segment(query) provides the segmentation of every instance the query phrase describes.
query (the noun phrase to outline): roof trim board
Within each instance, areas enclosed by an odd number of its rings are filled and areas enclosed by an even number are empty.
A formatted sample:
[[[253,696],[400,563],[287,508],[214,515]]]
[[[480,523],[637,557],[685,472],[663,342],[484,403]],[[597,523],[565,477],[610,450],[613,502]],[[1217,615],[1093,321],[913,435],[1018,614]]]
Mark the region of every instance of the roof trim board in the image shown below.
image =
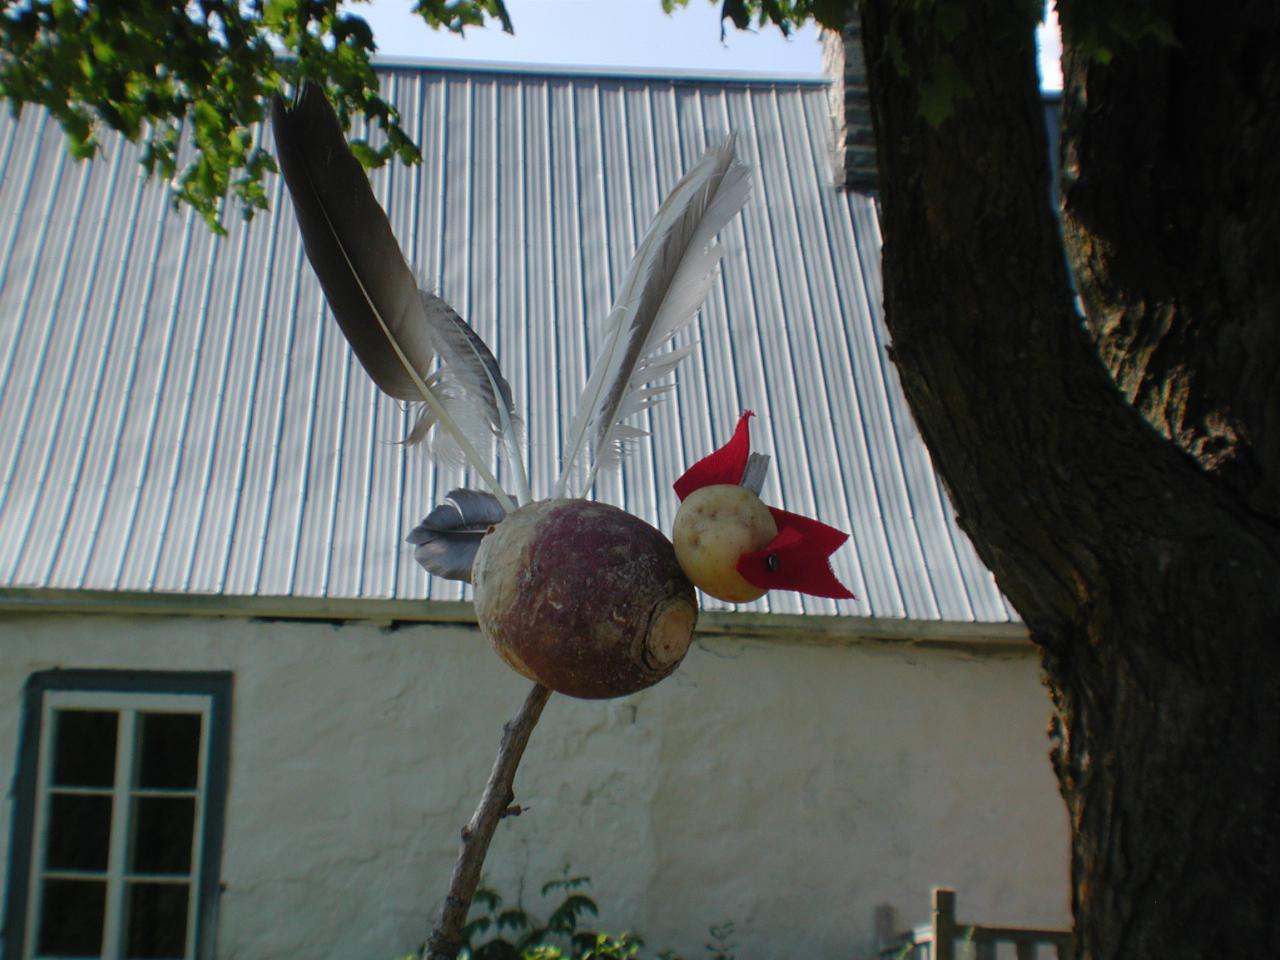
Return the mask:
[[[359,621],[381,624],[397,623],[477,625],[474,608],[471,602],[240,595],[0,588],[0,616],[51,615],[161,616],[278,619],[313,621]],[[928,621],[851,616],[824,616],[704,610],[700,614],[695,634],[702,637],[843,645],[864,642],[903,642],[950,647],[979,647],[986,650],[1033,650],[1026,627],[1020,623],[987,624]]]

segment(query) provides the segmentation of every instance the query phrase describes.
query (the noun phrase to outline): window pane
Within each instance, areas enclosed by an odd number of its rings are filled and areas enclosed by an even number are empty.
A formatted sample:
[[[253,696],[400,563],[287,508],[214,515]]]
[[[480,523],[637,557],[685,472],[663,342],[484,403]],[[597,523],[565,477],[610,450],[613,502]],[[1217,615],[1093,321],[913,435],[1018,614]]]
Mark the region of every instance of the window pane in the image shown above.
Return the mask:
[[[112,809],[112,797],[106,796],[55,794],[50,797],[49,820],[46,837],[46,870],[107,871],[109,857]]]
[[[54,785],[66,786],[110,787],[114,781],[118,717],[115,711],[59,710],[55,712]]]
[[[125,956],[131,960],[135,958],[181,958],[185,954],[188,913],[189,887],[184,883],[129,883],[128,888],[128,913]]]
[[[195,798],[178,797],[135,797],[134,802],[134,826],[131,870],[136,873],[165,874],[184,874],[190,872],[195,811]]]
[[[138,765],[137,786],[141,788],[170,789],[195,789],[197,785],[199,752],[202,718],[200,714],[144,713],[139,716],[140,723],[139,746],[141,757]]]
[[[40,954],[70,956],[97,956],[101,953],[106,894],[106,882],[96,881],[49,879],[44,884],[38,946]]]

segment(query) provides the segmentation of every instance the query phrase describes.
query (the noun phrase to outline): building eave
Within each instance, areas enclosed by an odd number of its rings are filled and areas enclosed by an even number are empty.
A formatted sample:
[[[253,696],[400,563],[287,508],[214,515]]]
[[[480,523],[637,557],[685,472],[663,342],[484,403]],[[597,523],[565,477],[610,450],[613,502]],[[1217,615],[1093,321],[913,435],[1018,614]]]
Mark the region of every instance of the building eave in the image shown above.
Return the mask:
[[[0,588],[0,617],[51,615],[206,617],[398,624],[451,624],[476,626],[474,605],[467,601],[226,595],[25,588]],[[915,645],[980,648],[990,652],[1031,650],[1027,628],[1020,622],[992,623],[933,621],[833,615],[798,615],[729,611],[702,611],[697,626],[698,636],[829,645],[880,642],[910,643]]]

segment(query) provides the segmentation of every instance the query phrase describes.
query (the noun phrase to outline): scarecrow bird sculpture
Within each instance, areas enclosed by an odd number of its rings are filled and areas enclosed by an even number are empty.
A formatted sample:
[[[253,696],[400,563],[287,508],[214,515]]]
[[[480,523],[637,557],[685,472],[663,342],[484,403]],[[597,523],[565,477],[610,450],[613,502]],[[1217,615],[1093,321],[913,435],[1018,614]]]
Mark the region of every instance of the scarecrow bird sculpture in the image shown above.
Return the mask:
[[[690,468],[674,485],[682,504],[673,529],[674,548],[664,535],[621,509],[580,498],[645,432],[627,422],[659,401],[674,385],[661,382],[693,348],[669,349],[672,336],[692,321],[707,295],[722,252],[714,237],[741,209],[751,188],[748,168],[736,159],[734,137],[707,152],[669,193],[635,253],[603,329],[565,447],[560,475],[550,499],[533,501],[510,388],[488,346],[446,302],[420,288],[321,88],[306,83],[290,107],[276,99],[272,117],[281,169],[292,197],[306,252],[340,328],[379,389],[420,409],[406,442],[428,444],[434,456],[465,460],[486,483],[488,491],[454,490],[409,536],[419,562],[434,575],[473,582],[478,621],[504,660],[518,672],[556,691],[587,698],[621,696],[657,682],[676,668],[690,643],[698,610],[692,584],[731,603],[754,600],[769,589],[796,590],[827,597],[852,597],[831,572],[828,558],[847,536],[815,520],[765,506],[758,498],[769,458],[749,453],[747,412],[727,445]],[[516,497],[500,487],[485,455],[495,437],[505,456]]]
[[[511,390],[487,345],[445,301],[419,288],[324,92],[308,82],[290,105],[274,100],[272,119],[280,165],[294,205],[305,248],[333,314],[361,364],[381,390],[419,410],[406,442],[428,444],[433,456],[466,461],[484,481],[489,490],[453,490],[408,537],[422,566],[435,575],[473,583],[478,623],[505,662],[535,683],[520,711],[505,727],[498,756],[476,812],[463,831],[463,844],[426,954],[432,958],[455,958],[488,845],[499,820],[512,809],[514,771],[551,690],[586,699],[621,696],[649,686],[673,672],[689,648],[697,616],[695,586],[733,603],[755,599],[769,589],[798,590],[828,597],[852,597],[833,575],[827,558],[848,537],[824,524],[765,505],[758,499],[769,458],[750,453],[747,412],[727,445],[691,467],[674,485],[682,502],[670,541],[652,526],[616,507],[583,499],[600,472],[614,465],[645,432],[627,422],[674,387],[662,381],[693,348],[669,349],[672,336],[694,319],[709,290],[721,253],[714,236],[741,210],[750,189],[748,169],[736,159],[733,137],[707,152],[670,192],[640,244],[602,328],[551,498],[535,502],[526,471]],[[502,489],[485,456],[496,439],[506,458],[516,497]]]
[[[754,413],[744,412],[729,443],[691,467],[673,485],[682,504],[675,518],[672,538],[679,563],[691,580],[708,594],[734,603],[755,600],[771,589],[792,590],[829,598],[854,598],[832,573],[828,557],[848,539],[846,534],[818,521],[762,504],[759,498],[770,458],[749,452],[749,421]]]

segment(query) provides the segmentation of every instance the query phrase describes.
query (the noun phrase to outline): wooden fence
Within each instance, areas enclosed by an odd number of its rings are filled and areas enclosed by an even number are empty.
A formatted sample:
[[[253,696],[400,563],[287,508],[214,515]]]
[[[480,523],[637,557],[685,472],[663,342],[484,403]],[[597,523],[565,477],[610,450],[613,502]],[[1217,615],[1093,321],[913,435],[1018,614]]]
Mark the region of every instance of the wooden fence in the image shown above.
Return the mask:
[[[1012,927],[1000,927],[962,922],[956,919],[956,895],[954,890],[936,887],[932,892],[932,922],[905,932],[895,932],[892,909],[883,907],[876,910],[877,960],[997,960],[997,946],[1010,943],[1016,960],[1043,960],[1047,955],[1062,960],[1070,960],[1072,941],[1071,931]]]

